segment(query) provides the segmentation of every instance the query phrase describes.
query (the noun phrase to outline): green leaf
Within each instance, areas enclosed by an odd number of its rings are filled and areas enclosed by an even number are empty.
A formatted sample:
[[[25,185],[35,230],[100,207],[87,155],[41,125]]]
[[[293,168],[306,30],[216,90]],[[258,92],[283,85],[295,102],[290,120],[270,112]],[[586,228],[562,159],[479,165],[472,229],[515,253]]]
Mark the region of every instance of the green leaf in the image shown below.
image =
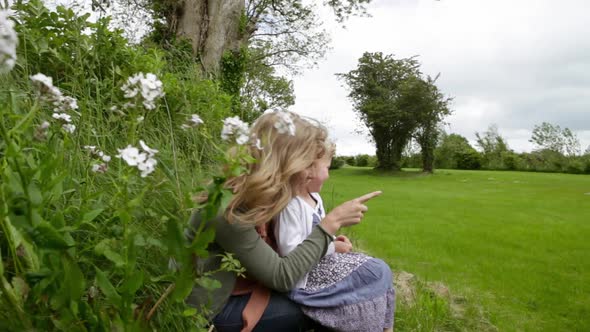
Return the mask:
[[[8,177],[8,184],[9,190],[13,192],[15,194],[23,193],[24,192],[22,184],[19,177],[18,173],[12,172],[10,168],[6,168],[5,171],[5,175],[7,179]]]
[[[195,308],[189,308],[183,311],[183,316],[188,317],[193,316],[197,313],[197,309]]]
[[[75,302],[79,301],[83,294],[85,289],[85,279],[83,274],[80,268],[76,262],[72,259],[68,257],[62,257],[64,271],[63,290],[67,292],[70,300]]]
[[[26,282],[21,278],[17,276],[16,276],[12,278],[12,285],[20,305],[21,305],[25,302],[30,289],[30,288]]]
[[[206,227],[203,231],[196,235],[192,243],[191,247],[194,252],[198,253],[198,255],[202,257],[207,257],[202,255],[203,251],[207,252],[206,251],[208,245],[214,241],[215,237],[215,229],[212,227]]]
[[[151,246],[153,246],[160,249],[165,249],[165,248],[161,241],[152,237],[148,237],[146,241],[147,241],[147,245],[148,244]]]
[[[131,220],[131,215],[125,210],[120,210],[119,209],[118,214],[121,224],[128,224]]]
[[[64,227],[65,227],[65,223],[64,216],[61,210],[57,210],[59,211],[56,211],[51,221],[51,223],[56,229],[60,229]]]
[[[121,267],[125,265],[125,261],[122,256],[118,253],[113,251],[110,249],[105,249],[103,253],[104,256],[112,262],[118,267]]]
[[[37,209],[33,209],[29,212],[31,212],[31,218],[32,226],[36,226],[41,224],[42,222],[43,224],[43,219],[38,210]]]
[[[168,256],[174,257],[182,252],[184,246],[185,240],[181,230],[177,222],[170,218],[167,222],[167,230],[166,235],[164,238],[164,243],[168,250]]]
[[[94,251],[99,255],[103,255],[112,262],[118,267],[121,267],[125,265],[125,261],[121,255],[113,250],[112,249],[113,244],[114,240],[112,239],[103,239],[94,247]]]
[[[90,223],[99,215],[105,210],[101,208],[90,211],[84,214],[82,218],[81,223]]]
[[[221,288],[222,286],[220,282],[218,280],[207,277],[201,277],[196,280],[197,284],[210,291]]]
[[[70,246],[66,241],[61,234],[56,231],[49,223],[44,221],[29,231],[29,234],[33,241],[38,247],[48,249],[60,250],[69,248]]]
[[[128,276],[120,288],[121,292],[131,297],[135,296],[134,295],[137,291],[143,284],[144,275],[142,271],[135,271],[135,272],[130,275],[132,276]]]
[[[103,271],[96,267],[96,281],[99,288],[103,293],[108,301],[115,307],[119,308],[122,304],[122,298],[116,290]]]
[[[221,191],[222,195],[222,198],[220,208],[221,211],[225,211],[231,200],[233,196],[233,193],[229,190],[225,189]]]
[[[171,295],[171,299],[175,302],[180,302],[184,300],[189,295],[192,290],[194,286],[194,279],[192,275],[192,271],[187,270],[189,269],[184,269],[185,272],[181,273],[178,277],[175,282],[175,289]]]
[[[35,181],[31,181],[27,187],[27,188],[29,199],[32,205],[36,207],[41,205],[43,201],[42,193],[41,192],[36,182]]]

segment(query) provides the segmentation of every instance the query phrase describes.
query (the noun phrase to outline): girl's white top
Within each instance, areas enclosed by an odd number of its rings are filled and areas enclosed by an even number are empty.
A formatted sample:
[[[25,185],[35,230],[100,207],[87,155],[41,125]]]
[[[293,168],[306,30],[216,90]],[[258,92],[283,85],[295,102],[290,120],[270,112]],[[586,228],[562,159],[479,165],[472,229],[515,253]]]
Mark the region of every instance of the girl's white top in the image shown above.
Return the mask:
[[[300,244],[311,234],[313,227],[313,219],[315,214],[319,222],[325,217],[325,211],[321,197],[318,193],[310,193],[317,203],[315,207],[310,206],[303,198],[297,196],[291,200],[288,204],[279,214],[275,219],[274,235],[277,242],[279,255],[285,256]],[[296,285],[297,288],[304,288],[307,281],[307,273]],[[335,252],[335,246],[331,242],[325,255],[331,254]]]

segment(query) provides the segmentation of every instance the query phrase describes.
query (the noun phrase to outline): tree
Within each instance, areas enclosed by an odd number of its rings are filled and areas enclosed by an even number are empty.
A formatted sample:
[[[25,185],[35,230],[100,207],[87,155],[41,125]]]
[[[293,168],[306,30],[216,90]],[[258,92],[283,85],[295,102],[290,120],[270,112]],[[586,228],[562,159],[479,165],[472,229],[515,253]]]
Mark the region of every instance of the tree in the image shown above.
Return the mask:
[[[411,84],[415,90],[408,93],[402,94],[414,98],[408,101],[407,107],[413,107],[417,123],[417,127],[414,132],[413,136],[421,147],[422,163],[423,172],[432,173],[434,168],[434,151],[439,139],[441,131],[440,125],[444,117],[450,115],[451,111],[448,106],[452,99],[444,96],[439,90],[435,83],[439,76],[432,78],[429,75],[425,80],[419,77],[409,79],[407,83]]]
[[[471,146],[466,138],[457,134],[450,134],[442,133],[441,144],[435,149],[435,163],[438,168],[455,169],[457,168],[462,169],[477,169],[480,165],[480,160],[479,155],[475,149]]]
[[[497,125],[492,123],[483,134],[476,132],[477,144],[481,148],[484,167],[491,169],[505,168],[508,166],[504,164],[503,158],[509,150],[506,140],[499,134]]]
[[[572,132],[569,128],[561,129],[560,125],[555,125],[545,122],[540,125],[535,125],[533,130],[531,139],[529,141],[536,145],[538,150],[546,149],[557,152],[561,154],[566,154],[570,156],[574,156],[580,153],[580,144],[576,134]]]
[[[424,79],[419,70],[419,62],[414,58],[396,59],[391,55],[384,55],[380,52],[374,53],[366,52],[359,60],[357,68],[347,73],[336,74],[346,82],[350,90],[349,96],[357,113],[361,120],[367,127],[375,144],[378,163],[377,168],[391,170],[401,170],[401,158],[403,150],[418,128],[420,132],[415,136],[425,152],[433,150],[436,133],[435,129],[443,116],[450,113],[447,107],[449,99],[445,99],[434,84],[434,80],[429,77]],[[427,154],[425,159],[427,164],[433,165]],[[424,168],[431,171],[431,167]],[[430,149],[427,144],[433,145]]]
[[[584,152],[584,155],[590,155],[590,145],[588,145],[588,146]]]
[[[277,75],[275,68],[260,62],[252,62],[246,68],[244,80],[240,92],[240,114],[241,118],[249,122],[268,110],[285,110],[289,107],[294,104],[295,100],[292,81],[284,77]]]
[[[572,132],[569,128],[565,128],[562,132],[562,134],[564,145],[564,153],[571,157],[574,156],[581,154],[581,148],[579,140],[576,134]]]
[[[302,60],[313,63],[324,55],[328,41],[328,35],[321,27],[321,23],[316,13],[318,9],[312,4],[306,4],[301,0],[186,0],[182,1],[152,0],[153,7],[157,17],[165,19],[166,24],[161,27],[160,35],[167,41],[177,36],[189,39],[194,53],[198,55],[205,71],[215,73],[219,72],[219,65],[224,54],[240,52],[249,47],[269,50],[258,59],[270,65],[281,65],[295,71]],[[332,8],[338,21],[341,22],[351,15],[364,14],[366,5],[372,0],[329,0],[322,2],[324,6]]]

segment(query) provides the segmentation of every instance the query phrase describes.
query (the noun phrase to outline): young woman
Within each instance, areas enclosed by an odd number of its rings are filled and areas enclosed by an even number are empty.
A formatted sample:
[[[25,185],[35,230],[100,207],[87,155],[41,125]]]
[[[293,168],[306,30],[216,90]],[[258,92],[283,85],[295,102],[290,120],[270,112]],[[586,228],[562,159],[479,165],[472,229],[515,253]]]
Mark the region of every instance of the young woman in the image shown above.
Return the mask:
[[[333,240],[336,233],[340,228],[358,224],[367,208],[363,203],[381,193],[374,192],[346,202],[332,210],[313,228],[305,240],[294,250],[282,257],[277,254],[270,227],[272,219],[280,213],[295,195],[293,184],[298,183],[302,175],[318,157],[326,153],[327,132],[311,122],[305,120],[295,114],[289,113],[290,123],[285,124],[286,117],[278,113],[268,113],[261,116],[251,128],[251,135],[260,140],[260,145],[251,144],[249,152],[257,161],[248,165],[245,173],[229,181],[228,185],[233,189],[234,195],[223,217],[210,221],[210,226],[216,227],[216,240],[210,258],[200,264],[201,269],[213,270],[221,264],[219,257],[215,255],[215,251],[226,251],[234,254],[246,269],[248,278],[242,279],[229,272],[220,272],[213,276],[222,282],[222,287],[211,294],[196,286],[186,302],[197,306],[207,303],[213,304],[214,323],[218,331],[305,331],[310,328],[320,332],[321,328],[307,320],[301,311],[300,306],[290,300],[282,293],[290,291],[324,256]],[[200,222],[198,212],[191,219],[193,228]]]

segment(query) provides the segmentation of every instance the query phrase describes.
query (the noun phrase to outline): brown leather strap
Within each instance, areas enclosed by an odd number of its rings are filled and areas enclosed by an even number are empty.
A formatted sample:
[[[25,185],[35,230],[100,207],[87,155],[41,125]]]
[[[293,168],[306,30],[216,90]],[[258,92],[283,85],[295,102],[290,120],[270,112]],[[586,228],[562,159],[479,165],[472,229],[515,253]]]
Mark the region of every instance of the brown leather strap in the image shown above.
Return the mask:
[[[254,328],[262,316],[270,300],[270,293],[269,289],[259,284],[256,284],[246,305],[242,312],[243,326],[241,332],[251,332]]]

